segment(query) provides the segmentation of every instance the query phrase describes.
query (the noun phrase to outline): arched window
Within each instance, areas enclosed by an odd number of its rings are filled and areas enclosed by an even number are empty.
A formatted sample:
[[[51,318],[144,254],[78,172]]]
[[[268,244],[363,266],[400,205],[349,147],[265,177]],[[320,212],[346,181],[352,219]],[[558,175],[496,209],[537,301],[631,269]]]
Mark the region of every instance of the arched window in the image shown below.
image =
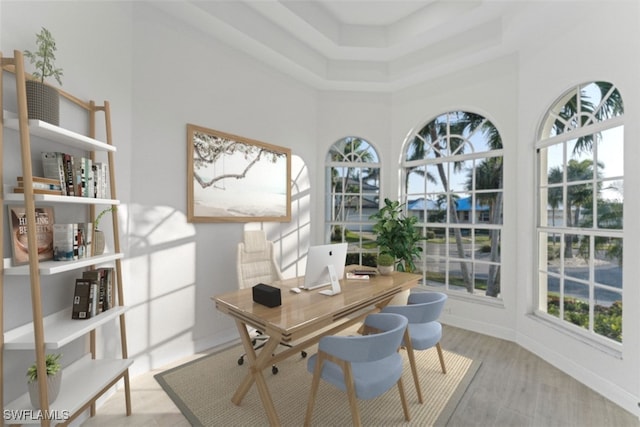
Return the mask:
[[[325,241],[333,243],[342,242],[349,242],[349,247],[347,264],[358,264],[375,266],[375,259],[376,249],[372,243],[375,239],[371,233],[373,223],[368,217],[378,210],[380,186],[380,168],[379,157],[374,147],[364,139],[356,137],[346,137],[333,144],[326,157],[326,171],[325,230],[326,234]]]
[[[475,113],[463,111],[453,111],[438,116],[409,137],[405,144],[402,165],[404,184],[403,196],[408,214],[417,216],[424,237],[422,257],[416,264],[426,286],[465,292],[475,295],[499,297],[501,292],[500,273],[500,241],[502,226],[503,186],[503,163],[501,138],[495,126],[484,117]]]
[[[610,82],[590,82],[571,89],[552,106],[543,121],[536,146],[538,179],[538,222],[537,226],[539,262],[538,271],[538,313],[578,332],[610,344],[622,343],[622,281],[624,144],[623,131],[623,105],[621,95]]]

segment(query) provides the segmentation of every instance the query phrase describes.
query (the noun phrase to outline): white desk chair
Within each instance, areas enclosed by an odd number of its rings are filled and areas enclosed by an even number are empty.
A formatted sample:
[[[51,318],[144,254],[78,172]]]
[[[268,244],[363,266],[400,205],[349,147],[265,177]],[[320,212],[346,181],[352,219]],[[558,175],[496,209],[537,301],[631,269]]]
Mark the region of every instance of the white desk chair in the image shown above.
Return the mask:
[[[282,275],[275,258],[273,242],[267,240],[264,230],[249,230],[244,232],[244,240],[238,244],[237,251],[237,267],[238,287],[241,289],[246,288],[250,288],[260,283],[269,284],[282,279]],[[265,335],[260,331],[254,331],[258,334],[251,339],[255,350],[262,348],[266,343],[269,337]],[[244,362],[245,353],[241,355],[237,362],[241,366]],[[278,369],[275,365],[272,368],[272,373],[277,375]],[[280,343],[284,346],[291,347],[288,343]],[[306,358],[306,352],[302,352],[302,356]]]

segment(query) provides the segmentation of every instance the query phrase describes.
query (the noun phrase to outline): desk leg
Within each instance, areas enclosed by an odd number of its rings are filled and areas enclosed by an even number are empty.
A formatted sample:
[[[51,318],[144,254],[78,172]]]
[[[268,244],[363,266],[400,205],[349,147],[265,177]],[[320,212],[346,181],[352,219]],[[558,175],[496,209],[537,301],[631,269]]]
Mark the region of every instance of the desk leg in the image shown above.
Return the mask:
[[[271,364],[272,355],[279,344],[278,340],[270,336],[265,345],[257,356],[254,349],[245,324],[237,320],[236,322],[249,364],[247,374],[231,399],[234,404],[239,405],[246,394],[255,382],[266,413],[271,425],[276,427],[280,424],[266,381],[263,375],[263,370]]]

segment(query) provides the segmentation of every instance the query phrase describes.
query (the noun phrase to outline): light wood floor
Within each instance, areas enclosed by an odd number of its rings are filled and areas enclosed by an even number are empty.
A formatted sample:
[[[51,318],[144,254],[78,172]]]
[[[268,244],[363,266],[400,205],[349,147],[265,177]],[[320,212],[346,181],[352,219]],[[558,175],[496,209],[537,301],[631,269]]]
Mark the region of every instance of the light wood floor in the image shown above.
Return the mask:
[[[452,427],[465,426],[570,427],[640,427],[640,421],[634,416],[529,352],[512,343],[451,327],[445,326],[442,343],[443,348],[482,361],[482,365],[460,402],[448,425]],[[125,418],[123,392],[119,391],[100,407],[96,416],[85,422],[82,426],[190,426],[186,420],[153,378],[154,374],[168,368],[186,362],[182,360],[171,365],[135,378],[131,381],[133,414]]]

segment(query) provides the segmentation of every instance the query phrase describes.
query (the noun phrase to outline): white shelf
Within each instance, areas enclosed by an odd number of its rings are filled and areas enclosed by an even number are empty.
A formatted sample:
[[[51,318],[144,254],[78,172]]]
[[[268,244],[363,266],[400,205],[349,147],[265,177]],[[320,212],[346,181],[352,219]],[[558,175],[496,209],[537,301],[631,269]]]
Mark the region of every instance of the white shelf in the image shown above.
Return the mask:
[[[108,151],[115,152],[116,148],[111,145],[72,131],[51,124],[40,120],[28,120],[30,134],[36,136],[65,145],[89,151]],[[19,121],[15,114],[5,111],[5,126],[11,129],[19,130]]]
[[[34,194],[34,201],[38,202],[57,203],[89,204],[116,205],[120,204],[120,201],[116,199],[103,199],[87,197],[66,196],[60,195]],[[7,202],[19,202],[24,203],[24,194],[19,193],[5,192],[4,199]]]
[[[52,275],[61,273],[108,262],[123,258],[125,254],[121,253],[111,253],[70,261],[43,261],[39,263],[39,269],[40,275]],[[17,266],[10,266],[10,259],[4,259],[4,274],[16,276],[29,275],[29,264]]]
[[[60,393],[55,401],[50,405],[49,413],[60,419],[51,421],[51,425],[64,421],[65,414],[72,415],[96,397],[96,393],[104,389],[121,376],[134,361],[130,359],[110,359],[92,360],[88,355],[63,370]],[[10,424],[41,424],[41,419],[35,419],[40,413],[31,406],[29,395],[25,393],[4,407],[5,423]],[[6,414],[23,417],[21,418],[6,420]]]
[[[43,319],[45,334],[44,344],[46,349],[51,350],[58,349],[89,332],[106,323],[114,319],[127,311],[128,307],[124,306],[116,306],[89,319],[71,319],[72,310],[69,308],[48,316]],[[6,350],[31,350],[35,349],[33,326],[32,322],[9,331],[5,332],[4,338],[5,342],[4,346]]]

